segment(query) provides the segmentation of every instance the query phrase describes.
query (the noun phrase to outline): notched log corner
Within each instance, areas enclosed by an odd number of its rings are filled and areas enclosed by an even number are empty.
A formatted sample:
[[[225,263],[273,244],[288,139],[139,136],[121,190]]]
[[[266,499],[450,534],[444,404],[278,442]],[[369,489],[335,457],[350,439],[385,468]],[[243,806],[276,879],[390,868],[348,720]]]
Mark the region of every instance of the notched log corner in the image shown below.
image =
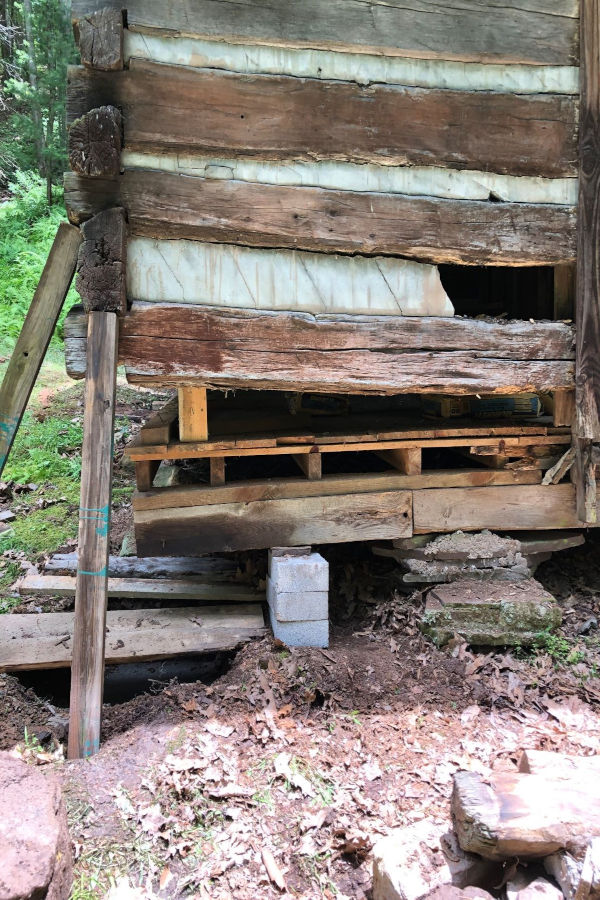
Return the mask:
[[[122,70],[124,66],[123,42],[124,36],[123,10],[113,9],[107,7],[91,13],[79,19],[75,26],[75,37],[79,47],[82,64],[87,67],[108,71]]]
[[[122,143],[122,117],[119,110],[112,106],[103,106],[92,110],[73,122],[69,130],[69,161],[71,169],[80,175],[96,177],[117,177],[120,172],[120,158]]]
[[[76,288],[80,294],[86,312],[97,311],[113,312],[124,314],[127,308],[126,293],[126,244],[127,230],[124,209],[114,208],[99,213],[82,226],[83,239],[78,260]]]

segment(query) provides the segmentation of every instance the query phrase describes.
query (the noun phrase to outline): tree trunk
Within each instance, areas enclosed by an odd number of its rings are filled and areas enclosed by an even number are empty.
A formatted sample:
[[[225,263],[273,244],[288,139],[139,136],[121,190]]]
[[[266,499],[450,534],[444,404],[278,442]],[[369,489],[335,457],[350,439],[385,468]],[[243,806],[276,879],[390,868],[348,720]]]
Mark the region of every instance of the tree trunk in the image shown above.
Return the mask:
[[[38,169],[40,175],[45,175],[44,154],[44,141],[42,119],[38,96],[37,70],[33,32],[31,0],[23,0],[23,12],[25,29],[28,65],[28,73],[29,83],[32,91],[31,112],[35,134],[35,145]]]

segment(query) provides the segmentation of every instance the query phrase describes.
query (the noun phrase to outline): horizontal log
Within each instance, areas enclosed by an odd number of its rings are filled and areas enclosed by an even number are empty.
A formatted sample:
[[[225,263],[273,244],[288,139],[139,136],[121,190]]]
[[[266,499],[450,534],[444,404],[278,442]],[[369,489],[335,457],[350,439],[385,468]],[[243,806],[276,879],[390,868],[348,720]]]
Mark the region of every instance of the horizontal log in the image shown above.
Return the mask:
[[[336,543],[404,537],[412,535],[412,493],[408,491],[390,491],[382,493],[374,492],[329,497],[325,496],[224,504],[176,509],[141,511],[135,514],[135,532],[138,551],[144,555],[196,555],[218,549],[223,552],[284,546],[289,547],[323,543]]]
[[[181,558],[146,558],[110,556],[108,563],[108,578],[143,578],[197,576],[201,575],[210,578],[211,582],[229,579],[230,581],[235,577],[237,566],[233,559],[223,557]],[[76,574],[78,562],[78,552],[66,554],[55,554],[44,563],[44,572],[52,574]]]
[[[193,380],[218,387],[252,387],[282,390],[363,393],[437,392],[454,394],[511,393],[573,386],[573,328],[563,323],[491,322],[463,318],[347,316],[315,316],[297,313],[264,313],[183,305],[134,303],[121,325],[119,362],[127,367],[130,381],[157,378],[174,384]],[[68,372],[73,377],[84,377],[85,335],[82,313],[76,309],[68,315],[65,326],[65,348]]]
[[[272,248],[280,247],[341,252],[391,254],[429,262],[486,265],[556,265],[574,260],[576,248],[576,212],[575,207],[539,204],[486,202],[333,190],[316,187],[259,184],[210,178],[184,177],[175,173],[132,169],[116,180],[84,178],[68,172],[65,176],[65,201],[71,223],[79,224],[95,212],[117,204],[127,209],[130,233],[154,238],[208,241]]]
[[[525,3],[520,0],[508,0],[500,5],[492,0],[452,0],[433,8],[419,0],[395,0],[384,4],[373,0],[305,0],[301,3],[283,3],[279,0],[248,0],[233,4],[227,0],[180,0],[176,3],[165,3],[161,0],[127,0],[127,22],[131,29],[166,33],[171,36],[190,35],[212,39],[290,47],[311,47],[345,49],[382,54],[475,61],[517,62],[565,65],[578,62],[578,5],[576,0],[537,0]],[[97,9],[97,0],[74,0],[72,10],[75,20]],[[104,6],[121,9],[123,0],[102,0]]]
[[[453,91],[380,85],[364,87],[354,83],[285,77],[244,75],[132,60],[127,71],[106,73],[79,67],[70,67],[67,108],[69,122],[98,106],[113,105],[121,109],[124,120],[124,144],[130,150],[228,153],[272,159],[308,159],[323,158],[402,165],[438,165],[518,175],[561,177],[577,173],[577,103],[574,97],[554,94],[522,95],[506,93]]]

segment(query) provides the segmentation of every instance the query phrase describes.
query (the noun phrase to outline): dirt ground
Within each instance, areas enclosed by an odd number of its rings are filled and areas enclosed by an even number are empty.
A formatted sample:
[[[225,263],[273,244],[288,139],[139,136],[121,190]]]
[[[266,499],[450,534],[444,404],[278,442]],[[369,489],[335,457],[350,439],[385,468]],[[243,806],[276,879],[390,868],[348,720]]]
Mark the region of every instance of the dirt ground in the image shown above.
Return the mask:
[[[392,829],[424,818],[448,822],[452,774],[461,768],[482,772],[514,768],[521,749],[534,748],[585,754],[600,753],[600,588],[599,537],[592,535],[585,546],[557,555],[537,571],[541,583],[556,595],[563,612],[563,628],[536,649],[472,649],[457,639],[439,651],[417,629],[424,596],[401,585],[395,563],[371,555],[368,546],[321,548],[332,569],[332,638],[329,650],[290,650],[269,637],[248,645],[221,662],[216,677],[185,683],[155,681],[130,700],[105,705],[102,750],[90,761],[64,761],[67,710],[58,704],[52,678],[34,691],[13,675],[0,675],[0,747],[15,751],[33,764],[54,767],[63,777],[76,856],[75,898],[237,898],[370,898],[373,843]],[[120,412],[136,429],[151,398],[128,394]],[[121,497],[114,512],[113,546],[119,544],[130,523],[130,505]],[[239,565],[257,581],[264,577],[264,553],[241,556]],[[14,611],[67,608],[65,601],[15,600]],[[124,439],[117,438],[116,477],[132,480],[120,454]]]

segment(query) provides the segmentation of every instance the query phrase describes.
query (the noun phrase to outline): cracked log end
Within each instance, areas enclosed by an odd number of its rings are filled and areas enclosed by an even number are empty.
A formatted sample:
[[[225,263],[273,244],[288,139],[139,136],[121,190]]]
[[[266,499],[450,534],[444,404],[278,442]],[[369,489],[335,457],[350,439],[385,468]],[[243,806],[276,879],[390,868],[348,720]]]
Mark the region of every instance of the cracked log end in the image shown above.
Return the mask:
[[[82,64],[87,67],[108,71],[122,70],[124,65],[123,46],[123,36],[124,32],[122,11],[109,8],[104,8],[83,17],[76,23],[75,34],[79,47]]]
[[[81,296],[86,312],[97,311],[113,312],[124,314],[127,308],[126,291],[126,239],[127,233],[124,209],[114,208],[99,213],[82,226],[83,240],[79,254],[76,287]]]
[[[96,177],[105,177],[118,176],[120,172],[120,158],[122,143],[122,119],[120,111],[112,106],[103,106],[92,110],[73,122],[69,131],[69,162],[72,170],[81,175]]]

